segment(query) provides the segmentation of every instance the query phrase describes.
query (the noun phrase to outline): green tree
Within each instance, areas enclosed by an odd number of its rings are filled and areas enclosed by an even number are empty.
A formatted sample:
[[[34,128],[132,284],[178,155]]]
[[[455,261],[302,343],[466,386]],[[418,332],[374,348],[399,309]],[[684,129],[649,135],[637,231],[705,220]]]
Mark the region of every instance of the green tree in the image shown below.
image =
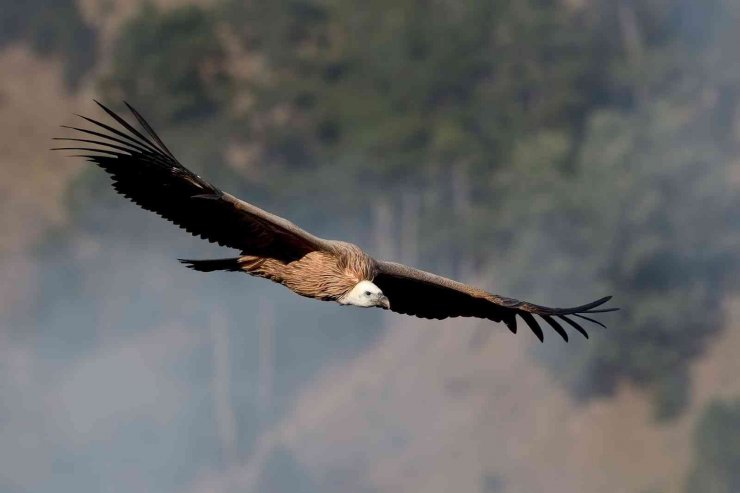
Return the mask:
[[[687,364],[701,352],[710,335],[722,328],[722,297],[733,275],[738,239],[733,227],[738,196],[727,182],[729,159],[710,130],[715,108],[702,103],[670,104],[663,102],[648,107],[644,114],[599,112],[589,122],[576,170],[570,175],[557,171],[565,156],[562,136],[543,136],[523,144],[508,172],[500,174],[499,190],[510,189],[508,204],[492,220],[500,219],[498,230],[506,232],[519,226],[521,232],[511,240],[506,250],[510,271],[506,277],[514,280],[526,273],[512,289],[529,292],[545,286],[541,296],[554,292],[563,279],[574,279],[582,297],[587,292],[613,292],[625,310],[612,318],[610,331],[589,342],[587,350],[569,354],[568,360],[553,357],[555,372],[580,396],[608,393],[620,377],[656,389],[657,417],[673,417],[688,399]]]
[[[160,11],[151,4],[145,4],[141,11],[126,23],[119,34],[112,53],[113,64],[109,72],[102,80],[102,87],[108,99],[119,101],[125,97],[146,110],[147,115],[161,123],[175,123],[180,124],[213,115],[228,100],[229,86],[225,50],[216,33],[216,20],[213,12],[197,6],[186,6],[167,11]]]
[[[304,153],[281,155],[288,164],[301,165],[307,154],[317,166],[327,160],[342,162],[342,168],[357,167],[384,184],[390,179],[419,179],[431,167],[450,166],[466,158],[487,169],[510,148],[512,138],[525,130],[545,126],[571,125],[573,114],[582,114],[592,95],[580,90],[598,68],[586,42],[590,33],[576,29],[582,20],[576,15],[569,16],[551,2],[519,2],[515,5],[476,1],[461,6],[456,2],[428,2],[409,0],[397,2],[306,1],[251,3],[234,20],[239,32],[246,31],[247,43],[264,55],[269,76],[256,85],[258,110],[267,114],[279,107],[290,111],[294,118],[270,122],[275,133],[296,135]],[[242,16],[256,19],[252,29],[243,29]],[[277,138],[273,156],[280,156],[285,140]]]

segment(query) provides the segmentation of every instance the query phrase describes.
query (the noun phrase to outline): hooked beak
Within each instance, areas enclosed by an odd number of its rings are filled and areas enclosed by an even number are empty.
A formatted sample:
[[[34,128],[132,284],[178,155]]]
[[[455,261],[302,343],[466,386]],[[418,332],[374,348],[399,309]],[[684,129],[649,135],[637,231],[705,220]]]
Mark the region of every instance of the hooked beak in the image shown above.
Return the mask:
[[[377,305],[385,309],[390,309],[390,304],[389,300],[386,296],[382,296],[379,300]]]

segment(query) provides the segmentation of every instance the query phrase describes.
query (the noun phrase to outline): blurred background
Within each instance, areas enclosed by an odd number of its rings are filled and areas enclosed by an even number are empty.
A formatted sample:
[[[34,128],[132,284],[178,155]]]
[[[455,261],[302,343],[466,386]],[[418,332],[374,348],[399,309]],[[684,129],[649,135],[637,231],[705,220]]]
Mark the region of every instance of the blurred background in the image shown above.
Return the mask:
[[[737,291],[740,250],[740,0],[222,0],[141,2],[137,0],[0,0],[0,491],[4,492],[367,493],[406,492],[646,492],[740,492],[740,298]],[[623,311],[601,317],[610,327],[566,344],[551,331],[542,345],[527,329],[513,336],[502,325],[472,320],[433,322],[303,299],[274,284],[231,273],[201,274],[184,269],[175,259],[232,255],[196,239],[114,194],[101,170],[49,150],[61,124],[80,125],[74,113],[101,118],[92,97],[120,108],[127,99],[147,117],[182,162],[220,187],[323,236],[356,242],[376,257],[394,259],[537,303],[568,307],[611,293]]]

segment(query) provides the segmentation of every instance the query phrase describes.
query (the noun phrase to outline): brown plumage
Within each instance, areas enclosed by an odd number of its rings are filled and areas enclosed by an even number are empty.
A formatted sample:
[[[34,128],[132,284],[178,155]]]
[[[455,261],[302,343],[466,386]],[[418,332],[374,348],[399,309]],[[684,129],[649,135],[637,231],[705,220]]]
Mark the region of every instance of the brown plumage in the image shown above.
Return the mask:
[[[356,245],[319,238],[285,220],[218,189],[181,165],[137,110],[126,104],[141,127],[141,131],[99,102],[98,105],[118,124],[118,128],[86,117],[80,117],[94,125],[94,129],[66,127],[81,133],[78,137],[56,138],[76,143],[72,146],[55,149],[83,151],[81,155],[111,175],[114,189],[145,209],[152,211],[194,235],[241,252],[240,257],[211,260],[181,260],[191,268],[205,272],[221,270],[241,271],[282,284],[301,296],[359,306],[377,306],[401,313],[432,319],[463,316],[482,318],[505,323],[512,332],[517,332],[516,316],[521,317],[541,341],[544,333],[534,316],[538,316],[567,341],[568,335],[561,322],[588,337],[580,324],[582,319],[604,326],[587,315],[617,310],[600,308],[610,296],[575,308],[549,308],[495,295],[480,289],[396,263],[375,260]]]
[[[313,251],[296,260],[287,263],[276,259],[247,255],[238,258],[237,263],[242,270],[252,275],[269,279],[282,284],[301,296],[325,300],[336,300],[348,293],[355,285],[364,280],[372,281],[377,272],[374,260],[354,245],[337,241],[332,252]]]

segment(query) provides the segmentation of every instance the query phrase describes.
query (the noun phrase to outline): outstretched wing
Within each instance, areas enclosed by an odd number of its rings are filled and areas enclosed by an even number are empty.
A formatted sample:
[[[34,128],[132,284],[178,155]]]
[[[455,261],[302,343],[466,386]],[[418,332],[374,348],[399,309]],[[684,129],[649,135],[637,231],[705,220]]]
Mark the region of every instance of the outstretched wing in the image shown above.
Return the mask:
[[[373,281],[389,299],[391,310],[398,313],[433,319],[442,319],[450,317],[473,317],[487,319],[498,322],[504,322],[514,334],[517,330],[516,316],[521,317],[542,342],[544,335],[535,315],[541,318],[567,342],[568,335],[562,323],[566,324],[588,338],[588,334],[581,325],[581,319],[606,327],[587,315],[618,310],[618,308],[597,308],[612,298],[605,297],[588,304],[571,308],[550,308],[492,294],[477,288],[446,278],[396,263],[381,261],[377,263],[378,273]]]
[[[54,140],[72,142],[69,147],[61,147],[54,150],[71,150],[84,152],[80,156],[97,165],[111,175],[114,189],[143,208],[152,211],[196,236],[221,245],[237,249],[246,254],[271,257],[283,260],[293,260],[315,250],[330,250],[332,242],[313,236],[287,220],[267,212],[218,189],[181,165],[152,128],[137,111],[126,103],[133,116],[141,126],[141,131],[102,104],[95,101],[117,124],[110,125],[79,115],[95,128],[63,127],[80,132],[74,137],[62,137]]]

